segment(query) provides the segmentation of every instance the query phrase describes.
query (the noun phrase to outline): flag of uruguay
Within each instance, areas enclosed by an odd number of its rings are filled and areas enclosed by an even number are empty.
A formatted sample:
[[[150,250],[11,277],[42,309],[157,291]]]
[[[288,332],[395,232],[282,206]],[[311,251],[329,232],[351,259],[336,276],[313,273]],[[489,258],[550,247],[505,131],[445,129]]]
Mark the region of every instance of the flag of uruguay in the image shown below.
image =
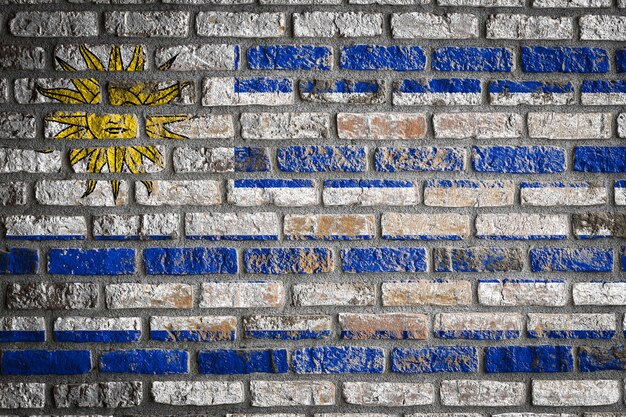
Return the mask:
[[[586,80],[582,82],[581,95],[581,100],[583,105],[626,105],[626,80],[609,81],[599,80]]]
[[[481,103],[481,87],[480,80],[474,79],[463,79],[452,78],[448,79],[405,79],[394,84],[393,99],[393,105],[476,105]]]
[[[282,78],[276,78],[254,77],[250,78],[230,77],[220,77],[218,78],[208,78],[204,79],[202,91],[203,96],[202,103],[205,106],[228,106],[261,105],[271,106],[288,105],[293,103],[293,84],[290,79]]]

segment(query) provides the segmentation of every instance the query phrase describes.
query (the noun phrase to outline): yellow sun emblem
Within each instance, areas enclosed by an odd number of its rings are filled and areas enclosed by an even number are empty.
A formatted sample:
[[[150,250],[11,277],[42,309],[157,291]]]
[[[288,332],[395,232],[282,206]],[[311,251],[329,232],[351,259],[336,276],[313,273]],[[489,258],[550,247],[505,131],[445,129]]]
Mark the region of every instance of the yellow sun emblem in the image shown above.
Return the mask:
[[[55,139],[83,140],[98,139],[133,139],[137,137],[137,120],[134,115],[124,114],[100,114],[81,112],[59,112],[46,117],[47,122],[56,122],[66,127],[54,134]],[[164,157],[156,146],[116,146],[100,148],[79,148],[70,150],[70,164],[86,163],[86,173],[116,173],[129,172],[133,174],[145,174],[144,158],[160,167],[164,167]],[[136,106],[140,105],[157,106],[170,103],[181,95],[182,90],[190,83],[183,82],[161,88],[158,82],[133,81],[121,83],[110,83],[107,88],[110,104],[117,106]],[[72,78],[71,82],[75,89],[65,88],[44,88],[37,85],[37,91],[42,95],[65,104],[98,104],[100,100],[100,82],[94,78]],[[107,68],[98,57],[84,45],[80,45],[79,50],[88,70],[96,71],[118,71],[135,72],[144,70],[144,53],[141,45],[136,46],[129,64],[124,68],[120,47],[115,45],[111,47]],[[173,115],[151,117],[146,125],[146,132],[150,137],[157,127],[163,131],[163,125],[181,120],[185,116]],[[57,62],[66,71],[74,72],[78,70],[57,56]],[[114,198],[119,194],[120,180],[114,179],[110,181]],[[86,196],[94,191],[97,181],[89,179],[87,183]],[[174,57],[159,67],[161,71],[170,69],[176,57]],[[167,131],[164,137],[182,139],[186,137]],[[152,190],[152,181],[143,180],[149,194]]]

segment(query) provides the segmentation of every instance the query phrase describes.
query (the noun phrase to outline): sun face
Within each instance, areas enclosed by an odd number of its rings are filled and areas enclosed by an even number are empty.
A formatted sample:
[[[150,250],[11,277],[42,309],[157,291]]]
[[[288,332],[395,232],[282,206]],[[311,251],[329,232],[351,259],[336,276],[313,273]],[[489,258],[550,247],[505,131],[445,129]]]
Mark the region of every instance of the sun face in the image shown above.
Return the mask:
[[[46,121],[60,124],[65,127],[54,134],[54,139],[83,140],[100,139],[104,140],[136,138],[138,125],[136,117],[130,114],[103,114],[79,112],[59,112],[46,117]],[[164,157],[156,146],[116,146],[112,147],[94,147],[73,149],[70,153],[70,163],[73,167],[80,163],[86,164],[86,173],[119,173],[146,174],[144,163],[148,161],[161,167],[164,167]],[[135,82],[113,83],[108,85],[109,100],[112,105],[121,106],[157,106],[170,103],[181,95],[182,90],[190,83],[182,82],[160,88],[160,83],[136,81]],[[37,85],[37,91],[44,96],[66,104],[100,104],[100,83],[96,78],[76,79],[71,80],[75,89],[63,88],[44,88]],[[79,51],[88,69],[94,71],[124,71],[129,72],[144,71],[144,55],[141,45],[136,46],[130,63],[124,68],[120,46],[112,46],[107,66],[84,45],[80,45]],[[178,121],[187,116],[167,115],[154,118],[165,131],[170,134],[163,137],[183,140],[184,136],[171,133],[162,127],[169,123]],[[115,200],[119,194],[120,180],[110,180],[111,187]],[[57,57],[57,61],[64,70],[72,72],[78,71],[65,61]],[[84,197],[93,192],[97,183],[96,180],[88,180]],[[175,57],[159,67],[160,70],[168,70],[174,62]],[[152,121],[146,128],[147,134],[151,137],[154,130]],[[152,190],[152,181],[143,180],[149,194]]]

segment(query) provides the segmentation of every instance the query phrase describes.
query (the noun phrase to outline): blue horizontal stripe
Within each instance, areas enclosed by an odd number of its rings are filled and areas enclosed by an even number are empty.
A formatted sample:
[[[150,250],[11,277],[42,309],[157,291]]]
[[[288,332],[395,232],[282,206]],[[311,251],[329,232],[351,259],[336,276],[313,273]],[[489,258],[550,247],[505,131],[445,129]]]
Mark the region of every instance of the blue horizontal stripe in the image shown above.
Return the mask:
[[[15,342],[45,342],[45,331],[33,331],[11,330],[0,330],[0,343]]]
[[[330,70],[332,66],[332,52],[330,48],[322,46],[304,45],[273,45],[265,46],[261,45],[256,47],[249,48],[247,54],[249,69],[264,70]]]
[[[584,80],[582,84],[581,91],[583,93],[626,93],[626,80],[609,81],[601,80]]]
[[[278,240],[278,235],[186,235],[187,239],[194,240],[201,240],[218,241],[222,240],[233,241],[274,241]]]
[[[180,342],[186,341],[191,342],[202,342],[225,341],[230,341],[235,340],[235,332],[219,331],[209,331],[204,329],[198,330],[181,330],[177,329],[173,330],[150,330],[150,338],[153,340],[163,341]]]
[[[544,284],[549,283],[565,283],[565,280],[553,279],[505,279],[501,280],[497,279],[482,279],[478,281],[481,283],[526,283],[531,284],[540,283]]]
[[[460,339],[483,340],[496,340],[515,339],[520,337],[520,331],[516,330],[466,330],[460,330],[434,331],[436,338],[449,339]]]
[[[382,234],[382,239],[393,240],[425,240],[429,241],[448,240],[463,240],[463,236],[459,235],[386,235]]]
[[[535,73],[557,72],[562,73],[604,73],[608,72],[610,67],[608,57],[606,50],[599,48],[590,48],[550,47],[536,46],[534,47],[523,47],[521,53],[521,59],[522,69],[524,72]]]
[[[476,238],[480,239],[497,240],[508,241],[519,240],[523,241],[536,240],[560,240],[567,239],[568,235],[529,235],[525,236],[517,235],[477,235]]]
[[[461,272],[465,273],[486,272],[498,272],[521,271],[523,267],[523,262],[521,259],[521,250],[516,248],[470,247],[468,248],[435,248],[433,251],[433,268],[435,272]]]
[[[513,67],[513,55],[511,51],[505,48],[487,48],[465,47],[442,47],[434,50],[432,54],[432,66],[433,70],[442,71],[484,72],[510,72]]]
[[[339,146],[291,146],[278,148],[277,155],[278,168],[284,172],[362,172],[366,170],[366,153],[365,148],[361,147]]]
[[[615,180],[614,187],[617,188],[626,188],[626,180],[617,180],[616,182]]]
[[[347,179],[336,179],[334,180],[326,180],[324,183],[324,187],[329,188],[411,188],[415,186],[415,181],[391,180],[369,180]]]
[[[137,235],[97,235],[93,237],[95,240],[108,241],[106,240],[122,241],[127,241],[150,240],[156,241],[163,240],[171,240],[175,238],[171,235],[141,235],[141,237]]]
[[[544,373],[565,372],[572,372],[574,368],[573,348],[570,346],[523,346],[485,347],[485,369],[487,373],[520,372]]]
[[[375,81],[359,81],[345,80],[301,80],[299,86],[300,90],[305,93],[324,94],[333,94],[338,93],[345,94],[366,93],[371,94],[379,92],[381,86]]]
[[[391,353],[391,372],[404,374],[427,373],[454,372],[478,372],[478,355],[476,347],[462,346],[432,346],[434,347],[412,348],[394,348]]]
[[[314,188],[314,181],[306,179],[239,179],[234,181],[234,187],[237,188]]]
[[[626,348],[623,344],[616,346],[606,346],[599,347],[581,346],[579,349],[579,368],[581,372],[591,372],[613,370],[626,370]]]
[[[323,236],[317,235],[296,235],[286,234],[285,237],[286,240],[302,240],[313,241],[317,240],[332,241],[339,241],[362,240],[368,240],[374,238],[373,234],[367,235],[327,235]]]
[[[342,266],[343,272],[360,273],[404,272],[425,272],[427,268],[426,250],[423,248],[390,248],[357,248],[345,249],[341,251]]]
[[[616,331],[610,330],[540,330],[542,331],[527,330],[527,338],[538,338],[561,339],[611,339],[616,335]]]
[[[218,274],[223,273],[230,274],[234,274],[238,272],[237,255],[236,248],[209,248],[197,247],[195,248],[149,248],[144,250],[144,258],[145,270],[148,275],[177,275],[200,274]]]
[[[95,342],[134,342],[139,340],[141,336],[141,330],[66,330],[60,331],[54,330],[54,339],[60,342],[76,342],[80,343]]]
[[[548,146],[474,146],[472,162],[474,169],[478,172],[490,172],[520,174],[525,174],[538,173],[536,174],[563,172],[566,165],[565,154],[565,150],[561,148]]]
[[[378,147],[375,152],[375,170],[379,172],[426,172],[463,171],[465,168],[465,153],[463,148],[447,147],[419,147],[415,148],[397,147]]]
[[[198,370],[200,374],[232,375],[239,374],[264,373],[286,373],[289,369],[287,349],[243,350],[221,349],[219,350],[203,350],[198,353]]]
[[[383,329],[370,332],[343,330],[340,334],[340,339],[355,340],[360,340],[365,338],[371,340],[409,340],[422,339],[423,337],[422,332],[405,330],[395,330]]]
[[[464,180],[429,180],[425,182],[425,188],[459,188],[478,189],[482,183],[480,181]]]
[[[343,69],[354,70],[383,70],[406,71],[419,71],[424,70],[426,61],[426,56],[423,49],[418,46],[386,46],[361,44],[342,47],[341,50],[340,67]]]
[[[253,78],[235,78],[234,91],[236,93],[265,93],[269,92],[274,93],[289,93],[293,92],[292,80],[284,78],[278,79],[259,77],[255,77]]]
[[[469,79],[451,78],[449,79],[429,79],[431,80],[419,79],[415,80],[411,79],[402,80],[397,91],[407,94],[436,93],[481,93],[481,82],[477,79]]]
[[[294,350],[292,357],[292,364],[293,372],[297,374],[329,374],[352,373],[360,373],[381,374],[384,369],[385,356],[382,348],[372,347],[340,346],[318,346],[314,347],[305,347]]]
[[[605,147],[595,146],[577,146],[574,151],[574,170],[584,172],[592,172],[621,173],[626,172],[626,146],[609,146]]]
[[[244,250],[244,262],[246,266],[246,272],[250,273],[271,274],[310,274],[326,272],[332,269],[333,263],[332,249],[327,248],[252,248]]]
[[[322,339],[327,337],[331,334],[329,330],[320,331],[306,330],[246,330],[244,334],[246,338],[264,339],[283,340],[291,340],[314,339]]]
[[[5,239],[16,240],[29,240],[38,241],[59,240],[84,240],[86,236],[82,235],[11,235],[7,234]]]
[[[622,73],[626,72],[626,50],[619,50],[617,51],[616,52],[616,69],[618,73]]]
[[[571,82],[565,83],[555,83],[536,81],[521,81],[499,80],[497,81],[493,81],[489,83],[489,92],[492,93],[567,93],[573,93],[574,89]]]
[[[24,350],[22,351],[2,351],[2,373],[5,375],[75,375],[88,373],[91,369],[91,355],[89,350]]]
[[[534,272],[611,272],[613,269],[613,250],[602,248],[583,248],[579,249],[569,248],[532,248],[529,253],[531,270]]]
[[[38,262],[39,258],[37,250],[22,248],[10,248],[9,250],[0,252],[0,275],[12,275],[33,274],[38,271]]]
[[[51,249],[48,253],[48,273],[53,274],[78,275],[122,275],[133,274],[135,271],[135,250],[127,248],[91,249],[83,249],[69,248],[67,249]]]
[[[521,182],[520,185],[521,188],[590,188],[590,182]]]
[[[104,373],[123,373],[159,375],[164,374],[185,374],[189,372],[189,357],[188,352],[180,350],[140,349],[126,350],[106,352],[100,355],[100,371]]]

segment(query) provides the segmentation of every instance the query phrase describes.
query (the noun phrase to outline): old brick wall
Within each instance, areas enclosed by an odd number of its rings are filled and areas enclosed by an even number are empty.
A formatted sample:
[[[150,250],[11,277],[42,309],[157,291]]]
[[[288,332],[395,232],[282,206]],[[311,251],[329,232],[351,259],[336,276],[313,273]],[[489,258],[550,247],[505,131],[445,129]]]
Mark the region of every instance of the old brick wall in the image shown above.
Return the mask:
[[[626,1],[620,0],[17,0],[0,0],[0,351],[0,414],[20,416],[172,416],[189,415],[412,416],[490,417],[583,416],[624,417],[626,266],[626,99]]]

